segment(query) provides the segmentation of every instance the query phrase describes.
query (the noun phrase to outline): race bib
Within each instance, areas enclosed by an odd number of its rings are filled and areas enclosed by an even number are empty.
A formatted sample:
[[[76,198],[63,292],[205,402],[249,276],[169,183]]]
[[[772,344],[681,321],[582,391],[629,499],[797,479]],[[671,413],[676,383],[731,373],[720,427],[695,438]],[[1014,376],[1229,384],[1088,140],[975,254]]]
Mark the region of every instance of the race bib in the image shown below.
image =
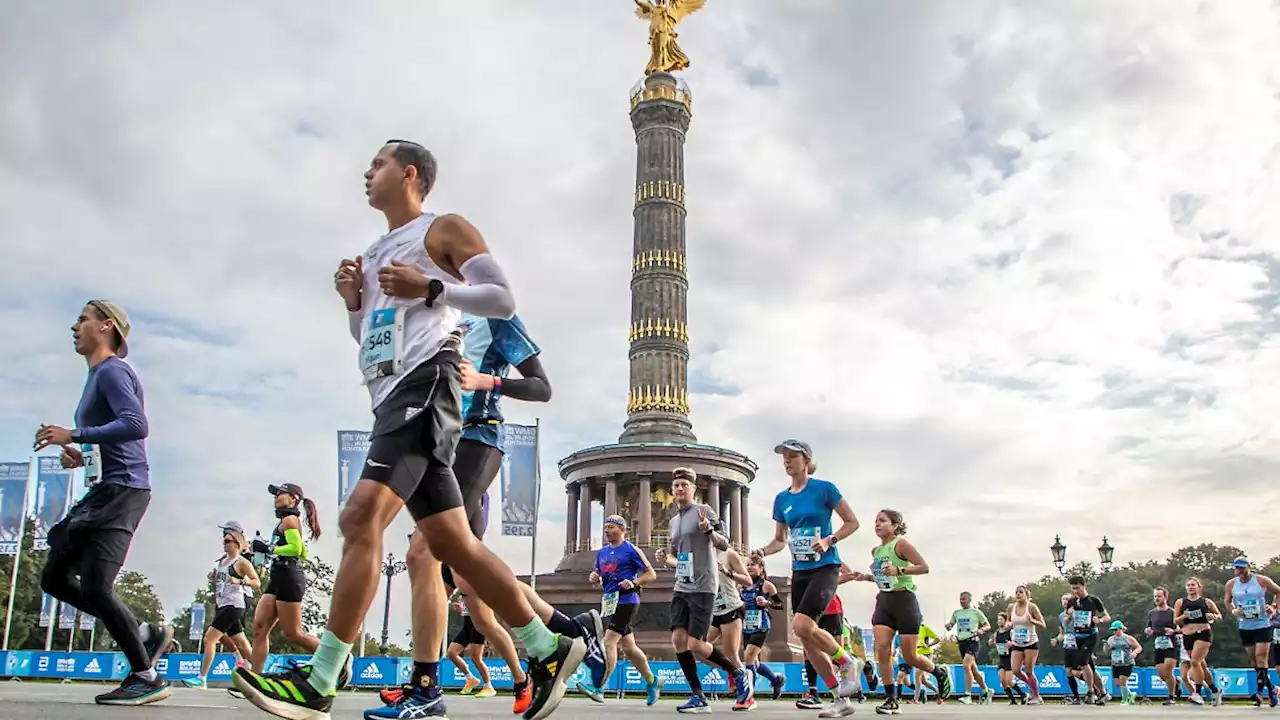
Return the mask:
[[[1092,620],[1093,616],[1092,611],[1086,610],[1077,610],[1073,612],[1074,626],[1077,630],[1091,630],[1093,625]]]
[[[1072,634],[1068,633],[1063,637],[1062,647],[1067,650],[1075,650],[1077,647],[1076,637]]]
[[[972,618],[966,617],[958,618],[957,624],[958,630],[962,632],[969,632],[972,628]]]
[[[1127,662],[1127,651],[1123,649],[1115,649],[1111,651],[1111,665],[1127,665],[1132,663]]]
[[[763,629],[763,610],[759,609],[748,609],[745,614],[743,628],[745,632],[757,632]]]
[[[1189,620],[1202,620],[1205,616],[1204,612],[1199,609],[1191,609],[1187,611],[1186,615]]]
[[[1261,616],[1261,601],[1255,597],[1247,600],[1240,605],[1241,613],[1242,617],[1246,619],[1255,619]]]
[[[797,562],[810,562],[817,561],[820,557],[820,553],[813,549],[812,545],[819,537],[821,529],[816,527],[791,529],[789,537],[789,544],[793,559]]]
[[[713,604],[713,615],[723,615],[729,609],[730,599],[728,596],[723,593],[718,593]]]
[[[693,561],[690,553],[686,552],[678,554],[676,569],[675,573],[677,582],[692,582],[693,578]]]
[[[605,593],[602,598],[601,617],[607,617],[614,615],[618,606],[619,596],[619,592],[613,591],[614,592]]]
[[[1005,655],[1009,654],[1009,650],[1006,643],[1001,642],[996,644],[996,650],[999,655]]]
[[[1155,649],[1164,650],[1172,649],[1173,645],[1172,639],[1166,635],[1156,636],[1154,643]]]
[[[360,365],[366,383],[381,378],[399,374],[402,369],[402,351],[405,307],[393,307],[373,311],[369,316],[367,328],[361,346]]]
[[[1012,629],[1012,639],[1015,644],[1029,644],[1031,641],[1031,628],[1026,626],[1017,626]]]
[[[84,473],[84,478],[86,487],[91,487],[97,484],[102,478],[101,455],[99,447],[95,445],[86,444],[82,444],[80,448],[83,460],[82,465]]]
[[[888,591],[892,589],[894,579],[883,572],[886,565],[886,561],[882,560],[874,560],[871,566],[874,581],[878,588],[883,591]]]
[[[1280,627],[1272,627],[1272,642],[1275,644],[1280,644]]]

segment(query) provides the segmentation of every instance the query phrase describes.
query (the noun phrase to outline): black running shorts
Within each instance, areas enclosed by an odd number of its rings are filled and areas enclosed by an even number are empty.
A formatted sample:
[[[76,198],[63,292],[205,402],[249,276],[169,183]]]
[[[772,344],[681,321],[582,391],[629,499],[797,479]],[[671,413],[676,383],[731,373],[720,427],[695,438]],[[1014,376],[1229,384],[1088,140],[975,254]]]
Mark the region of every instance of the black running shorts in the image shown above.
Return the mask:
[[[872,619],[873,626],[889,627],[901,635],[918,635],[922,619],[922,615],[915,592],[899,590],[878,592]]]
[[[826,632],[834,638],[837,642],[841,642],[843,635],[843,619],[842,615],[836,614],[822,615],[817,621],[818,627]]]
[[[972,656],[976,659],[979,653],[979,640],[976,638],[970,638],[957,641],[959,654],[962,658],[966,656]]]
[[[453,468],[461,431],[461,396],[458,354],[451,350],[443,350],[409,372],[374,411],[375,418],[369,450],[361,477],[386,485],[402,498],[414,521],[463,506],[463,499]]]
[[[472,619],[469,615],[462,618],[462,627],[452,640],[451,643],[464,647],[471,645],[484,645],[486,641],[485,637],[475,627]]]
[[[1241,629],[1238,631],[1242,646],[1247,649],[1254,645],[1268,643],[1272,642],[1272,634],[1270,626],[1251,630]]]
[[[633,621],[640,608],[640,603],[633,603],[629,604],[619,604],[612,615],[602,619],[606,630],[624,637],[633,633]]]
[[[1094,652],[1099,638],[1096,634],[1085,636],[1076,636],[1076,649],[1064,649],[1064,665],[1070,669],[1077,669],[1094,665]]]
[[[1167,661],[1178,662],[1178,649],[1172,648],[1158,648],[1153,650],[1153,665],[1159,665]],[[1273,653],[1276,646],[1273,646]]]
[[[816,621],[822,616],[834,597],[839,584],[840,565],[836,564],[808,570],[793,571],[791,586],[791,592],[793,615],[805,615]]]
[[[1269,657],[1269,663],[1270,667],[1280,667],[1280,644],[1274,643],[1270,646]]]
[[[715,593],[696,593],[673,592],[670,604],[670,630],[683,629],[689,636],[699,640],[705,640],[708,636],[712,619]]]
[[[301,603],[304,597],[307,583],[305,575],[297,561],[292,559],[278,559],[271,565],[269,580],[263,594],[274,596],[277,602],[296,603]]]
[[[757,631],[759,632],[744,633],[743,638],[743,647],[752,646],[762,648],[766,641],[768,636],[768,631]]]
[[[57,523],[48,532],[48,542],[51,555],[58,554],[58,562],[79,565],[82,559],[92,558],[99,565],[121,567],[125,562],[134,532],[147,511],[151,497],[151,490],[129,487],[111,482],[103,482],[96,485]]]
[[[1012,663],[1011,654],[998,655],[998,669],[1006,671],[1012,671]]]
[[[738,608],[719,615],[713,616],[711,625],[716,628],[720,628],[725,625],[729,625],[736,621],[740,621],[744,618],[743,608]]]
[[[245,613],[245,608],[232,606],[222,606],[217,608],[210,626],[229,637],[233,637],[244,633],[243,621]]]

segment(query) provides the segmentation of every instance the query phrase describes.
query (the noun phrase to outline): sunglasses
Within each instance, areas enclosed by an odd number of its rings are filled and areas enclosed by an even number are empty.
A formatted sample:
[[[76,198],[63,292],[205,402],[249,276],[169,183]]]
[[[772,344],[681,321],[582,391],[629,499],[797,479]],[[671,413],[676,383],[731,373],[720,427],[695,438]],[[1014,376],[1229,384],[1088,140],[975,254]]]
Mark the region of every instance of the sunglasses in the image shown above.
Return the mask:
[[[223,540],[224,544],[231,542],[238,542],[233,537],[228,535],[224,535]]]

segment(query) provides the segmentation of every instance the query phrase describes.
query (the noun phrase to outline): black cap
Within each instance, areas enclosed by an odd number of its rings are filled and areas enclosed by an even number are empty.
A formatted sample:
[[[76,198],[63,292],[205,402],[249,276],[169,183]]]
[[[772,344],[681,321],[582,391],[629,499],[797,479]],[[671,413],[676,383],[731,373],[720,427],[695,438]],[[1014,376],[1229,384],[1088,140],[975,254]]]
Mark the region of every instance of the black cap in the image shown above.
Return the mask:
[[[301,487],[292,483],[284,483],[280,485],[268,485],[268,492],[274,496],[283,493],[292,495],[299,499],[303,499],[305,496]]]

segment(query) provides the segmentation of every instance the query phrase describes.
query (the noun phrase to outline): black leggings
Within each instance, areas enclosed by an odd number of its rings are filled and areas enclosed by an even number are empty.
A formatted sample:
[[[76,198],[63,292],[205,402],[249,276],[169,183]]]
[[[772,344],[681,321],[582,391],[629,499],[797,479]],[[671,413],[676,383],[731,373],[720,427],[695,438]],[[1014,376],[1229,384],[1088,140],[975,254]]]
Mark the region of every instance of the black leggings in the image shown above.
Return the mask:
[[[41,579],[41,588],[55,598],[99,619],[125,655],[134,672],[147,671],[151,663],[139,634],[138,623],[128,607],[117,598],[112,588],[122,565],[103,557],[113,554],[92,538],[85,538],[85,545],[67,549],[50,549]]]
[[[453,468],[463,499],[463,506],[468,516],[468,521],[474,535],[483,540],[487,522],[481,510],[482,499],[499,473],[504,454],[498,449],[479,441],[464,437],[458,444]],[[491,503],[490,513],[493,507]]]

